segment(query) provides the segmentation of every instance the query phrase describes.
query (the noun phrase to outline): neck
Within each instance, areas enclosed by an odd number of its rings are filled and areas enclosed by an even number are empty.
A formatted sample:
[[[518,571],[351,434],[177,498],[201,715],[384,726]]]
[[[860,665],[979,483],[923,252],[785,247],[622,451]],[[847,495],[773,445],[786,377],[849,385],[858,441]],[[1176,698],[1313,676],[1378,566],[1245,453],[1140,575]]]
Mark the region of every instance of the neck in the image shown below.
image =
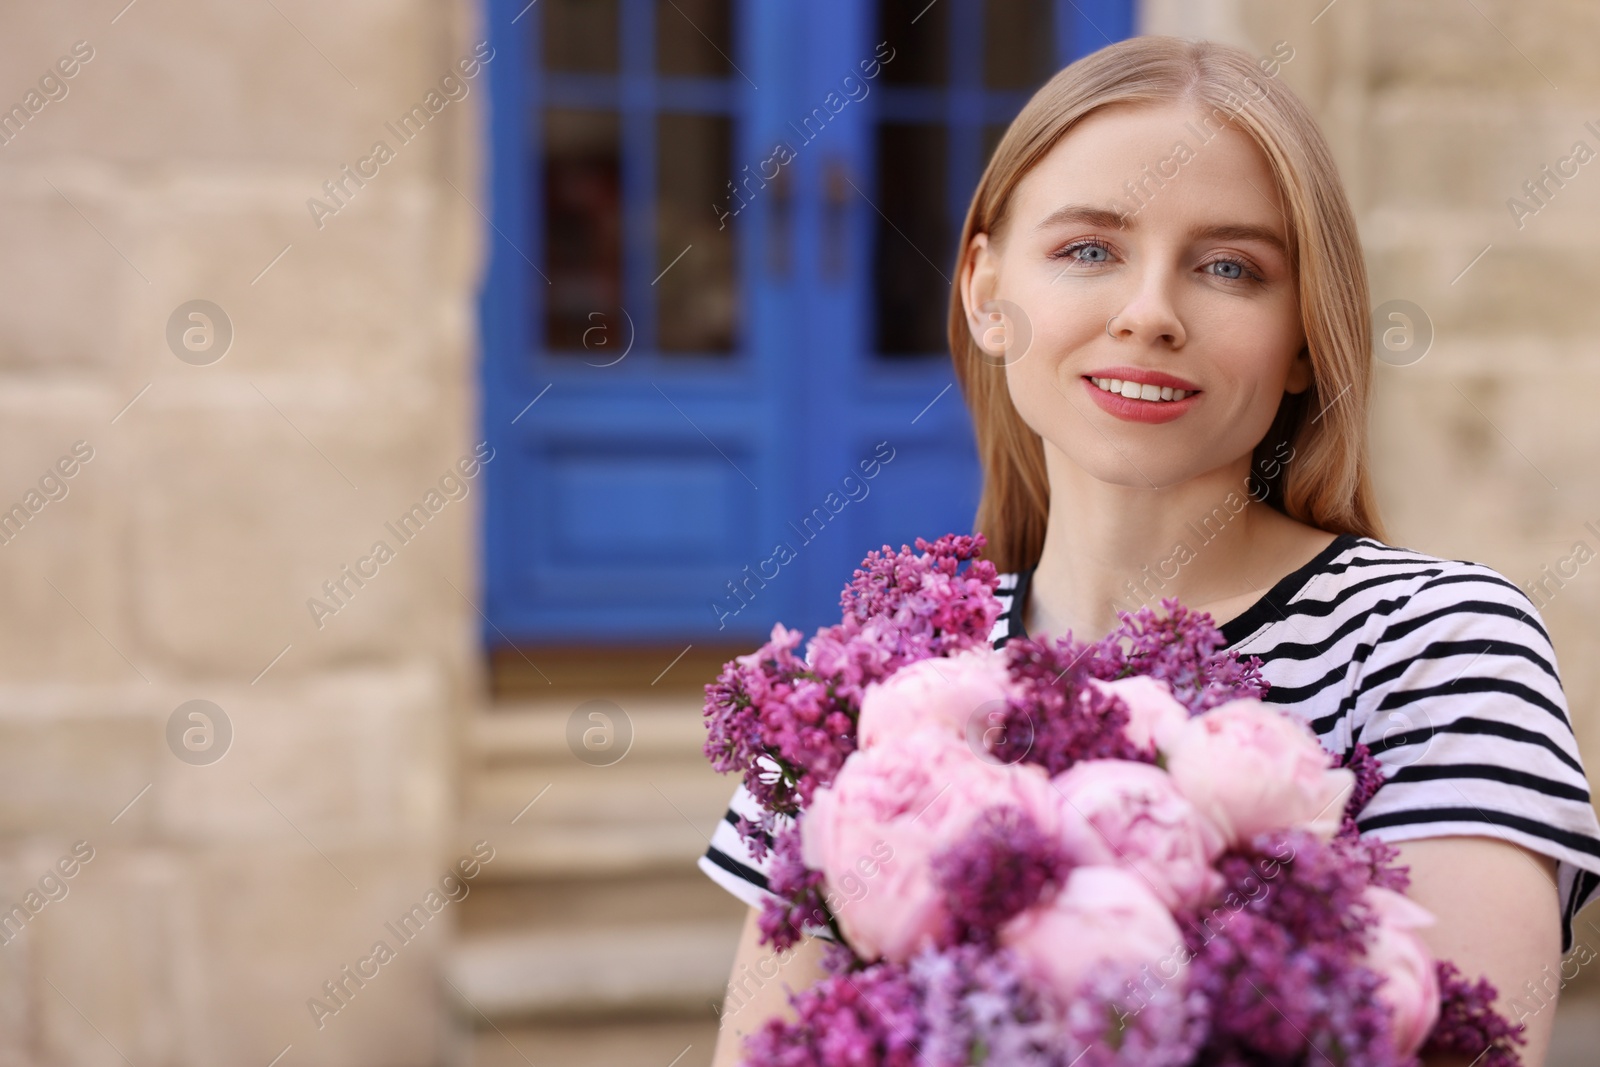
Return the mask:
[[[1118,626],[1118,610],[1132,612],[1146,605],[1160,613],[1160,599],[1171,597],[1198,611],[1230,599],[1265,593],[1259,562],[1280,552],[1290,528],[1300,525],[1254,498],[1247,491],[1250,457],[1172,486],[1117,485],[1094,478],[1046,442],[1045,449],[1052,494],[1046,536],[1034,575],[1024,625],[1028,632],[1094,641]]]

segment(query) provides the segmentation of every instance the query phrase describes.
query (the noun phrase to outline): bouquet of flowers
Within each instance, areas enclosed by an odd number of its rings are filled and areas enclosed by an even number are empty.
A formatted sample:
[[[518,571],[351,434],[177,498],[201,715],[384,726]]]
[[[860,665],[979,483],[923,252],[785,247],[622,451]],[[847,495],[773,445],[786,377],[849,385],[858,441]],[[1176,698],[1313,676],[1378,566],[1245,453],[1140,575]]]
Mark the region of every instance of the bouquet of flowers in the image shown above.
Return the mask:
[[[951,535],[868,555],[841,596],[842,622],[818,631],[798,658],[799,633],[776,624],[765,646],[729,662],[706,691],[707,754],[719,771],[738,771],[766,814],[738,825],[756,857],[773,852],[761,939],[781,953],[816,930],[831,933],[822,980],[790,997],[796,1019],[771,1018],[743,1047],[748,1067],[969,1067],[973,1065],[1346,1065],[1416,1067],[1419,1055],[1462,1051],[1483,1067],[1514,1067],[1522,1033],[1492,1009],[1495,989],[1432,957],[1416,931],[1434,918],[1403,894],[1409,880],[1392,847],[1357,835],[1355,817],[1383,781],[1380,766],[1363,745],[1340,767],[1303,724],[1266,704],[1258,660],[1217,652],[1224,640],[1209,618],[1164,599],[1163,612],[1122,613],[1120,629],[1095,643],[1013,637],[998,651],[987,640],[1000,610],[994,565],[978,558],[984,537]]]

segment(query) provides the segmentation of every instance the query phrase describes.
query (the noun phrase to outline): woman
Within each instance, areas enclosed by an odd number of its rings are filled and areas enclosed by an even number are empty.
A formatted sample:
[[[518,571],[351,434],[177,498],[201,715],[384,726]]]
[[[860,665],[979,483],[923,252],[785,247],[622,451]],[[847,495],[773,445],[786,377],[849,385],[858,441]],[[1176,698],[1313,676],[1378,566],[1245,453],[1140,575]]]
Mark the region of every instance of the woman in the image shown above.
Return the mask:
[[[1261,657],[1271,700],[1309,723],[1330,751],[1347,753],[1358,740],[1375,749],[1389,779],[1360,815],[1361,831],[1395,843],[1413,878],[1409,893],[1438,917],[1422,934],[1435,953],[1496,984],[1501,1012],[1526,1024],[1525,1065],[1545,1062],[1562,953],[1572,945],[1571,919],[1600,882],[1600,836],[1546,631],[1529,598],[1492,568],[1384,545],[1367,468],[1366,415],[1371,376],[1369,297],[1355,225],[1327,146],[1303,104],[1238,48],[1165,37],[1138,37],[1109,46],[1057,73],[1015,118],[978,184],[962,234],[949,325],[956,367],[976,428],[986,480],[975,527],[986,534],[1008,608],[992,635],[1101,637],[1118,625],[1117,613],[1171,596],[1221,624],[1229,648]],[[756,942],[753,907],[734,966],[715,1063],[736,1063],[739,1039],[821,974],[815,939],[774,960]],[[765,890],[760,867],[725,820],[701,867],[754,906]],[[729,817],[750,810],[741,786]]]

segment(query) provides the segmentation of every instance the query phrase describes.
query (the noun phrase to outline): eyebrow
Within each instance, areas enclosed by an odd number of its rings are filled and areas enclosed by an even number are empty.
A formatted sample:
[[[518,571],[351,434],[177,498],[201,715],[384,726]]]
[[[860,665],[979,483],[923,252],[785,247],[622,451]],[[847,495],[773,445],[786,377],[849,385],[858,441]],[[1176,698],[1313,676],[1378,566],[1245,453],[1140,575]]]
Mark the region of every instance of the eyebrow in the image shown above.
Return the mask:
[[[1132,216],[1120,211],[1086,205],[1069,204],[1055,210],[1032,229],[1035,233],[1066,223],[1075,223],[1103,229],[1131,229]],[[1252,240],[1265,243],[1287,257],[1288,251],[1284,240],[1269,227],[1234,222],[1193,226],[1187,235],[1190,239],[1239,240]]]

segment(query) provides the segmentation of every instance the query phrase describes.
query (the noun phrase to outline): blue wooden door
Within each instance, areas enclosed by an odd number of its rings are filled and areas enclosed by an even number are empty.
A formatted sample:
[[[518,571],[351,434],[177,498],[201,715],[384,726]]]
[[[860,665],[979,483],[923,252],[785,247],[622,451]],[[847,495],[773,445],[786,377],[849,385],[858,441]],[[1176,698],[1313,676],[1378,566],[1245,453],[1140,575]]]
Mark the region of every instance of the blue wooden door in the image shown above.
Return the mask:
[[[539,0],[491,0],[490,249],[483,295],[483,435],[492,445],[485,517],[485,644],[715,642],[739,645],[763,638],[776,620],[808,630],[837,619],[839,590],[868,549],[970,528],[979,486],[974,448],[943,335],[955,233],[990,148],[1033,89],[1068,60],[1132,32],[1129,0]]]

